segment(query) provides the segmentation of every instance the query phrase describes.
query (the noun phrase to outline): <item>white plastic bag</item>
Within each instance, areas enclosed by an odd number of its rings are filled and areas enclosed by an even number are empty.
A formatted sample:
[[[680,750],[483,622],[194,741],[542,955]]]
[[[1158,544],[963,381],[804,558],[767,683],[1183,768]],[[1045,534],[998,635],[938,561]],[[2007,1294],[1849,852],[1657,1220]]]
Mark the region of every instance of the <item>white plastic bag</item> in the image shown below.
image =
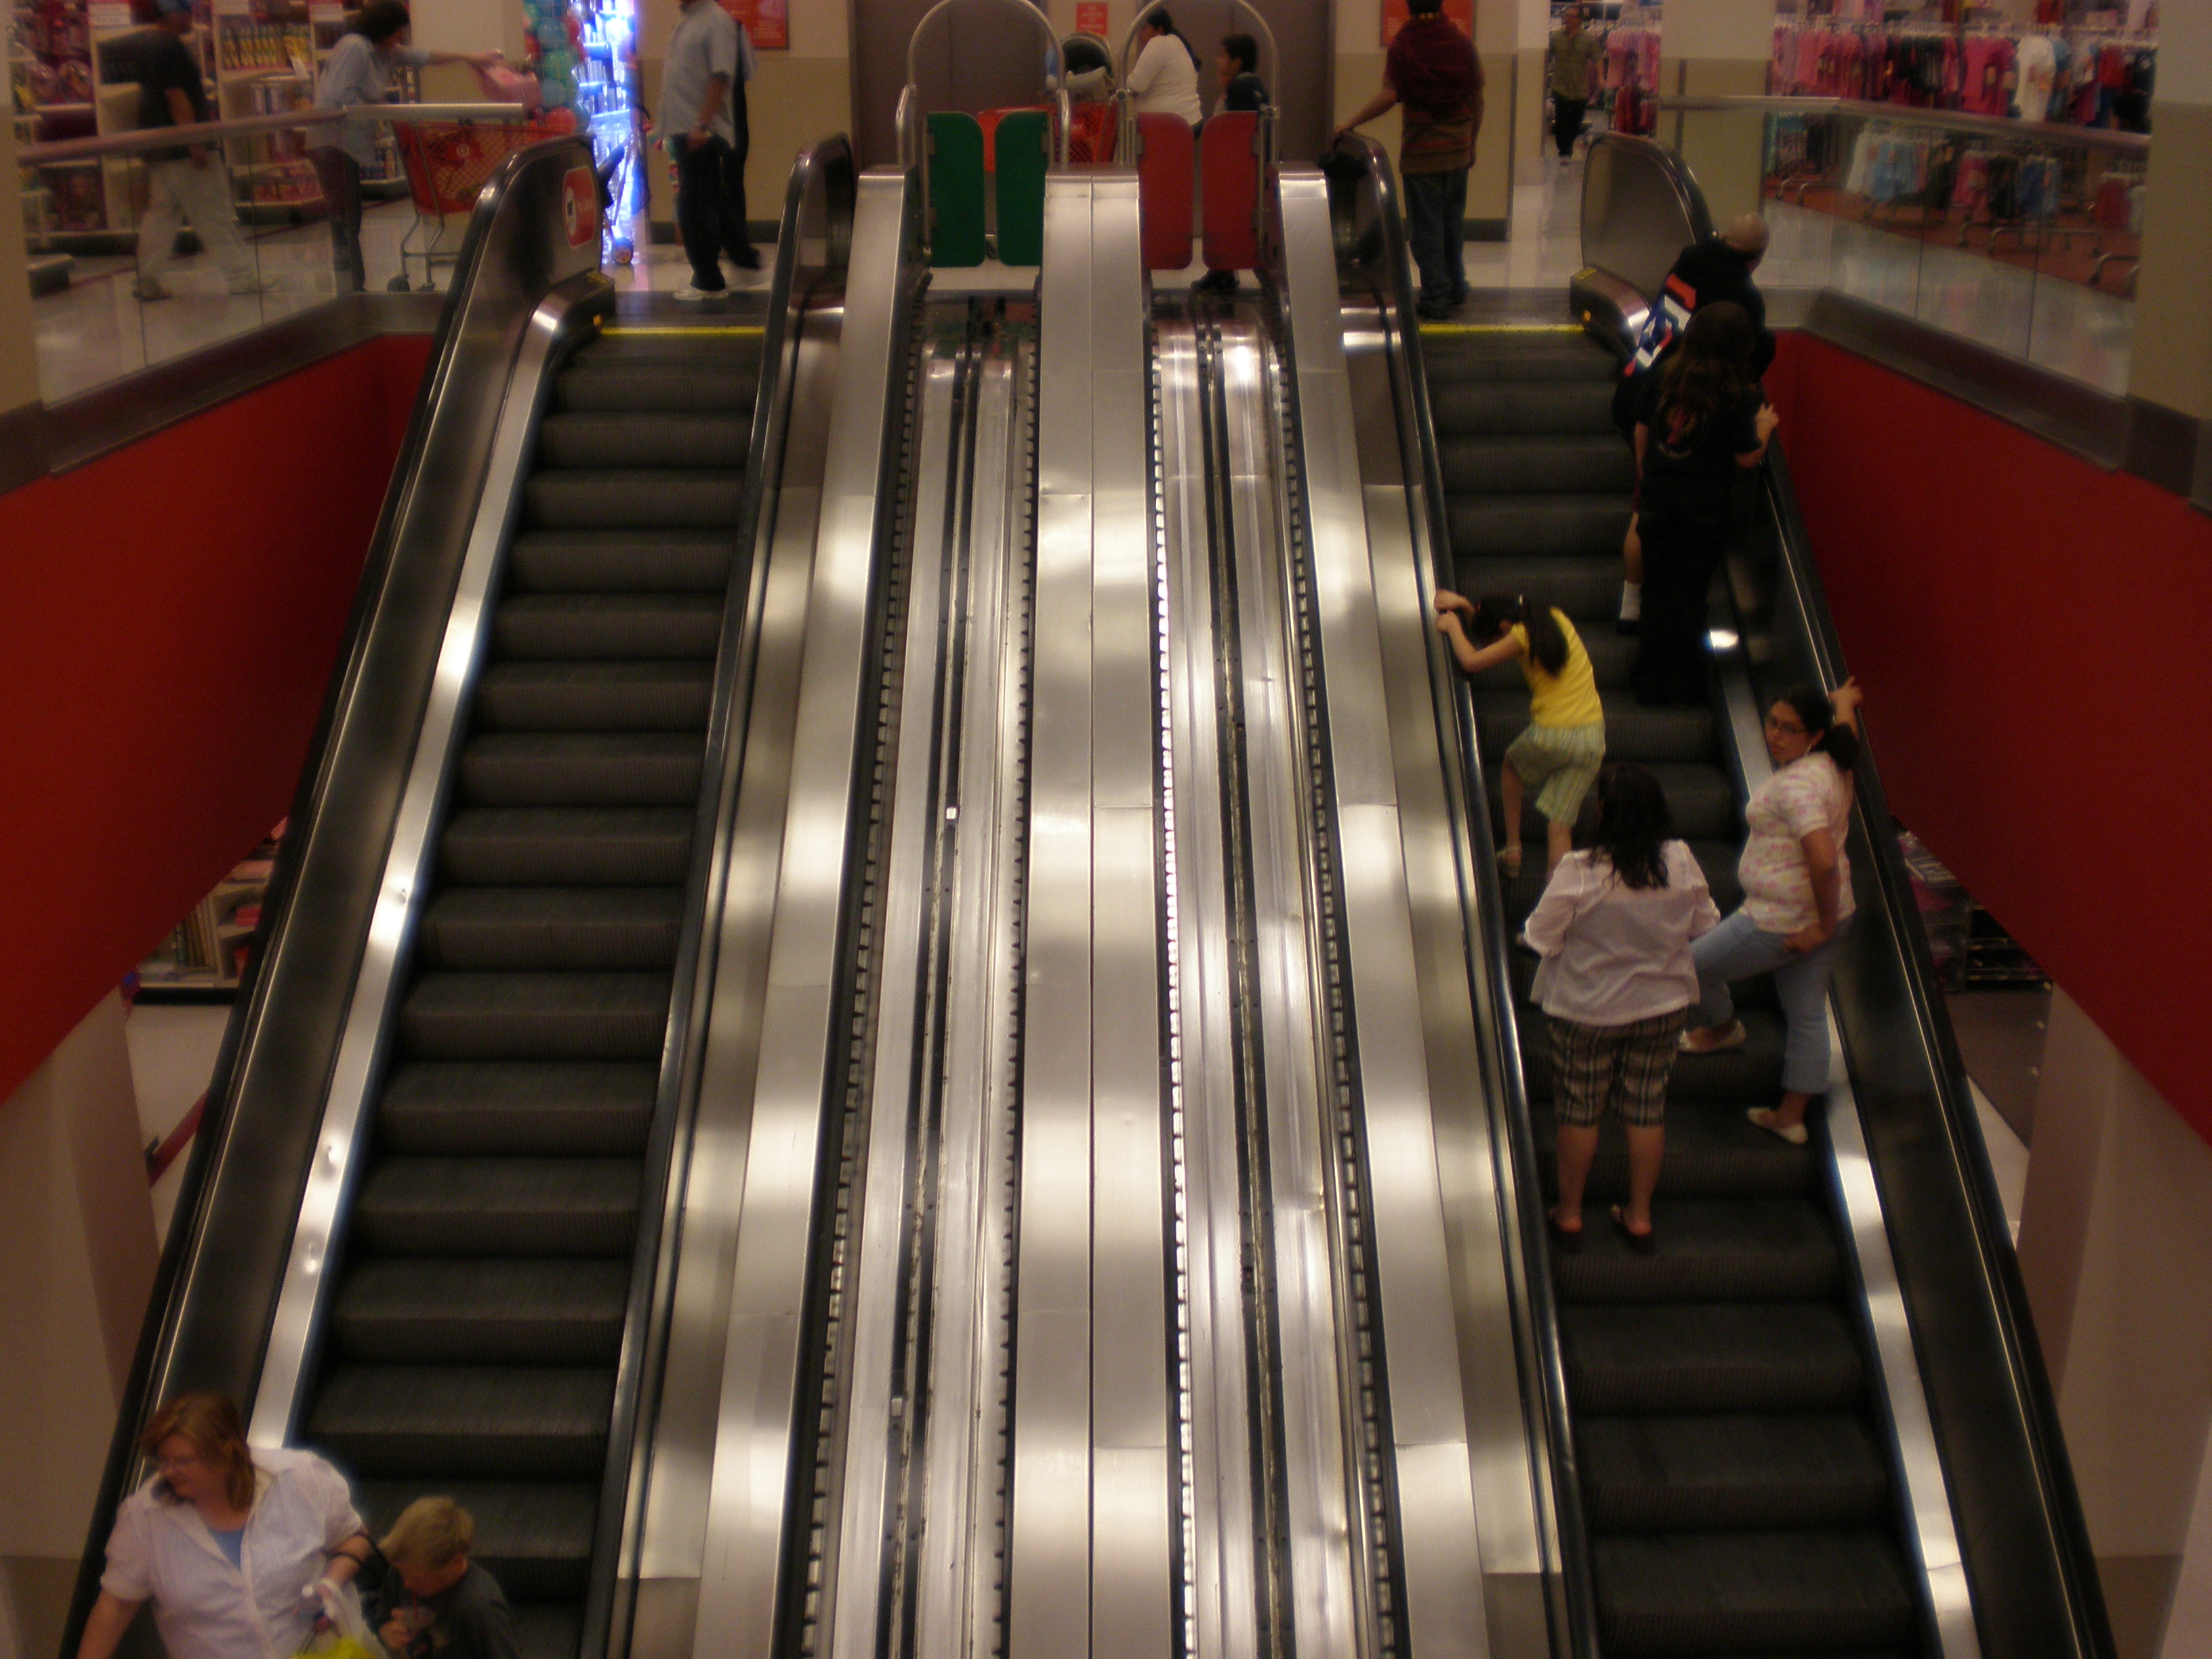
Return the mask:
[[[330,1628],[312,1636],[303,1652],[315,1659],[391,1659],[367,1621],[358,1589],[352,1583],[335,1586],[326,1580],[318,1580],[307,1592],[317,1602]]]

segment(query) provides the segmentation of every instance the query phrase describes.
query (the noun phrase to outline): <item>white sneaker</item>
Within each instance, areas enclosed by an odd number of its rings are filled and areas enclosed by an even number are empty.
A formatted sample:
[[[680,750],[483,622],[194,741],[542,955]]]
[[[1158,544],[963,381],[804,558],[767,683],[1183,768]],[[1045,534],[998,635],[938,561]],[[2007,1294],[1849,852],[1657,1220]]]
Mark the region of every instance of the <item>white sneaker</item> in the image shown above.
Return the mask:
[[[145,301],[165,300],[172,297],[172,291],[158,279],[138,278],[133,284],[134,295],[139,300]]]
[[[273,280],[256,277],[248,279],[242,283],[232,283],[228,291],[234,296],[248,296],[260,295],[274,291],[277,285]]]
[[[719,300],[726,296],[727,289],[702,290],[689,283],[672,291],[671,297],[680,301],[694,303]]]

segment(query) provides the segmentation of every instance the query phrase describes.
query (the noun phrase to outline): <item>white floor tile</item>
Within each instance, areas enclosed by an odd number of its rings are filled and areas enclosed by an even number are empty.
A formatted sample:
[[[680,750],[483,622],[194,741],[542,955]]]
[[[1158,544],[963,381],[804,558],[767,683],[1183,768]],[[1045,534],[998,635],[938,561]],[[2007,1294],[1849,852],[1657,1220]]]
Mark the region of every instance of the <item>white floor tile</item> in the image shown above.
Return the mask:
[[[208,1089],[232,1005],[175,1005],[134,1004],[125,1024],[142,1134],[149,1142],[165,1139]],[[180,1156],[152,1190],[157,1237],[165,1238],[181,1182],[185,1159]]]

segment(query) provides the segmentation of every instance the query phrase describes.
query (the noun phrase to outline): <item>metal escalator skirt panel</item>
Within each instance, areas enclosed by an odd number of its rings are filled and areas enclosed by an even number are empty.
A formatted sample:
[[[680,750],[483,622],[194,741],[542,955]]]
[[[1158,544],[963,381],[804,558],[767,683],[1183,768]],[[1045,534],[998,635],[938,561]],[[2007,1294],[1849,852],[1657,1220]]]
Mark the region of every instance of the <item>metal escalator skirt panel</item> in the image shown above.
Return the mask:
[[[1880,1367],[1880,1389],[1895,1443],[1897,1476],[1903,1486],[1902,1531],[1920,1569],[1943,1659],[1978,1659],[1981,1650],[1972,1596],[1903,1290],[1890,1246],[1887,1225],[1832,992],[1827,1018],[1831,1070],[1825,1119],[1832,1161],[1828,1173],[1845,1241],[1855,1259],[1865,1322]],[[1729,735],[1746,799],[1772,775],[1762,731],[1762,718],[1742,650],[1739,646],[1717,656]]]
[[[860,180],[836,387],[810,587],[768,974],[731,1292],[695,1641],[701,1659],[769,1654],[775,1638],[791,1495],[788,1492],[815,1200],[842,950],[847,865],[854,809],[853,772],[871,649],[870,617],[886,455],[895,423],[914,222],[906,175],[878,171]]]
[[[510,525],[519,507],[537,414],[550,388],[550,367],[580,297],[558,289],[532,315],[506,393],[428,702],[408,775],[337,1053],[249,1423],[250,1443],[271,1449],[288,1443],[304,1408],[303,1389],[323,1316],[332,1247],[359,1176],[368,1103],[383,1060],[393,1006],[443,810],[455,744],[485,647],[492,586]]]
[[[1316,170],[1283,168],[1279,182],[1291,371],[1297,390],[1298,460],[1304,480],[1322,690],[1352,985],[1388,1386],[1407,1646],[1420,1655],[1488,1653],[1481,1553],[1431,1099],[1368,537],[1326,184]]]

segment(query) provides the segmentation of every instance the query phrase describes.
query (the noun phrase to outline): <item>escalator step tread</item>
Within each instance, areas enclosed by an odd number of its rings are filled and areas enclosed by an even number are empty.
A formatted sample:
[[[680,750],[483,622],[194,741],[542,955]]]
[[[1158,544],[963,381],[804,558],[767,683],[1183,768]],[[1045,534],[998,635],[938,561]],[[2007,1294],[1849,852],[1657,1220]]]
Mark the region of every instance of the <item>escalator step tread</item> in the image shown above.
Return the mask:
[[[1473,434],[1595,435],[1615,431],[1612,422],[1613,378],[1558,380],[1516,377],[1492,380],[1451,377],[1430,380],[1430,398],[1434,425],[1439,439]]]
[[[1452,550],[1459,565],[1500,555],[1527,558],[1619,556],[1632,510],[1628,499],[1565,492],[1497,495],[1454,494],[1448,498],[1448,523]]]
[[[1832,1295],[1839,1287],[1841,1267],[1837,1244],[1822,1212],[1806,1198],[1679,1200],[1656,1202],[1652,1218],[1660,1248],[1647,1255],[1630,1249],[1596,1206],[1586,1208],[1584,1234],[1578,1250],[1553,1255],[1553,1275],[1562,1303],[1796,1301]]]
[[[616,1382],[613,1367],[435,1366],[341,1363],[329,1367],[308,1420],[308,1437],[362,1474],[390,1477],[416,1471],[461,1476],[583,1480],[600,1474]]]
[[[734,546],[728,531],[633,530],[525,531],[514,537],[508,558],[506,590],[510,595],[566,593],[647,594],[667,592],[712,592],[719,607],[732,564]]]
[[[653,1060],[659,1054],[669,1012],[672,979],[667,972],[429,972],[416,979],[402,1006],[401,1030],[410,1057],[436,1060]]]
[[[490,806],[689,806],[696,801],[703,762],[703,747],[696,733],[629,732],[484,733],[471,736],[459,761],[461,792],[468,805]]]
[[[1779,1532],[1662,1533],[1600,1536],[1592,1541],[1592,1557],[1604,1648],[1608,1656],[1741,1654],[1761,1651],[1828,1653],[1842,1649],[1905,1646],[1912,1640],[1917,1607],[1905,1566],[1893,1540],[1875,1528]]]
[[[1729,775],[1708,762],[1655,761],[1647,764],[1664,792],[1676,836],[1690,841],[1731,842],[1740,829],[1742,817]],[[1534,791],[1524,798],[1523,821],[1524,843],[1541,848],[1546,825],[1536,807]],[[1499,766],[1486,767],[1486,779],[1493,808],[1493,829],[1502,827],[1502,788]],[[1595,792],[1584,798],[1583,834],[1594,821]]]
[[[505,661],[491,664],[480,677],[473,714],[476,729],[520,731],[671,731],[703,733],[708,723],[714,665],[702,659]]]
[[[1437,447],[1443,482],[1448,494],[1483,493],[1504,495],[1522,492],[1574,490],[1626,500],[1635,486],[1633,453],[1615,432],[1584,435],[1536,439],[1512,434],[1462,434],[1442,441]]]
[[[336,1304],[333,1330],[341,1357],[362,1361],[539,1364],[613,1364],[618,1355],[631,1264],[620,1259],[467,1258],[375,1257],[361,1262],[347,1277]]]
[[[380,1160],[365,1180],[356,1211],[360,1241],[369,1251],[396,1255],[600,1257],[627,1259],[634,1245],[642,1172],[637,1158],[397,1157]]]
[[[1666,1121],[1667,1141],[1658,1189],[1659,1200],[1768,1198],[1808,1194],[1814,1190],[1814,1150],[1790,1146],[1749,1124],[1736,1103],[1670,1102]],[[1601,1127],[1598,1152],[1584,1191],[1594,1218],[1603,1218],[1605,1206],[1627,1197],[1626,1141],[1616,1119],[1609,1118]],[[1532,1122],[1547,1193],[1553,1191],[1554,1120],[1547,1106],[1532,1109]]]
[[[1698,707],[1640,707],[1625,686],[1601,687],[1605,719],[1607,760],[1647,765],[1662,762],[1692,763],[1706,762],[1714,751],[1713,716],[1708,708]],[[1483,753],[1500,755],[1531,723],[1526,689],[1518,693],[1478,690],[1474,693]]]
[[[1604,615],[1577,617],[1573,608],[1562,603],[1559,592],[1539,579],[1513,586],[1510,592],[1532,593],[1569,612],[1590,659],[1594,677],[1611,714],[1616,690],[1625,698],[1638,641],[1618,634],[1611,623],[1619,588],[1619,561],[1615,558],[1605,577],[1609,585],[1602,590]],[[1529,691],[1518,661],[1510,661],[1486,670],[1470,681],[1479,708],[1486,708],[1486,697],[1510,696],[1517,698],[1525,716]],[[1485,571],[1492,567],[1486,560],[1475,568]]]
[[[580,1573],[572,1597],[563,1603],[520,1603],[514,1605],[516,1641],[520,1659],[574,1659],[580,1648],[583,1617],[581,1607],[574,1604],[586,1594],[585,1574]],[[508,1577],[500,1578],[504,1589]]]
[[[1473,336],[1423,335],[1422,349],[1425,371],[1432,386],[1538,380],[1602,382],[1609,390],[1620,374],[1620,364],[1610,350],[1583,333],[1548,332],[1485,333]]]
[[[1619,532],[1609,548],[1589,555],[1527,556],[1522,550],[1498,550],[1476,556],[1461,556],[1455,563],[1460,591],[1472,598],[1488,593],[1522,594],[1564,610],[1575,622],[1588,647],[1595,635],[1610,632],[1618,612],[1622,578],[1620,544],[1627,524],[1625,512],[1619,520]],[[1620,648],[1632,659],[1635,641],[1628,639]],[[1517,666],[1506,671],[1518,675]]]
[[[1583,1418],[1575,1425],[1577,1451],[1589,1526],[1597,1532],[1826,1528],[1879,1524],[1892,1492],[1887,1458],[1869,1425],[1860,1416],[1841,1413]]]
[[[396,1070],[380,1098],[378,1114],[379,1145],[385,1152],[434,1157],[513,1156],[585,1157],[635,1154],[644,1150],[654,1109],[659,1070],[656,1063],[534,1062],[428,1062],[416,1060]]]
[[[537,464],[540,468],[741,468],[745,465],[750,429],[750,415],[732,412],[555,412],[546,415],[539,428]]]
[[[558,592],[519,594],[502,600],[495,619],[492,646],[500,659],[689,658],[712,661],[719,645],[725,606],[724,593],[716,592]]]
[[[538,472],[527,481],[524,494],[524,520],[533,527],[551,529],[696,527],[736,525],[744,484],[743,471],[733,468],[562,468]]]
[[[767,292],[763,289],[732,292],[720,304],[714,324],[693,329],[657,327],[636,331],[620,324],[607,328],[569,357],[568,363],[599,366],[674,364],[712,374],[745,373],[758,375],[764,339],[757,326],[732,332],[732,325],[759,324],[765,317]]]
[[[422,936],[422,959],[430,967],[465,970],[645,970],[673,968],[686,891],[678,887],[589,887],[576,889],[495,886],[447,889],[435,896],[424,917]]]
[[[1565,1304],[1559,1310],[1570,1390],[1577,1413],[1840,1410],[1857,1407],[1863,1400],[1864,1372],[1854,1329],[1837,1306],[1827,1303]]]
[[[757,375],[735,370],[724,374],[701,373],[696,366],[682,361],[595,363],[580,357],[560,373],[554,388],[553,410],[563,412],[623,412],[717,411],[750,414],[757,395]]]
[[[568,886],[679,884],[687,878],[695,813],[689,807],[562,807],[466,808],[452,815],[441,837],[441,876],[455,883],[521,885],[558,883]]]

